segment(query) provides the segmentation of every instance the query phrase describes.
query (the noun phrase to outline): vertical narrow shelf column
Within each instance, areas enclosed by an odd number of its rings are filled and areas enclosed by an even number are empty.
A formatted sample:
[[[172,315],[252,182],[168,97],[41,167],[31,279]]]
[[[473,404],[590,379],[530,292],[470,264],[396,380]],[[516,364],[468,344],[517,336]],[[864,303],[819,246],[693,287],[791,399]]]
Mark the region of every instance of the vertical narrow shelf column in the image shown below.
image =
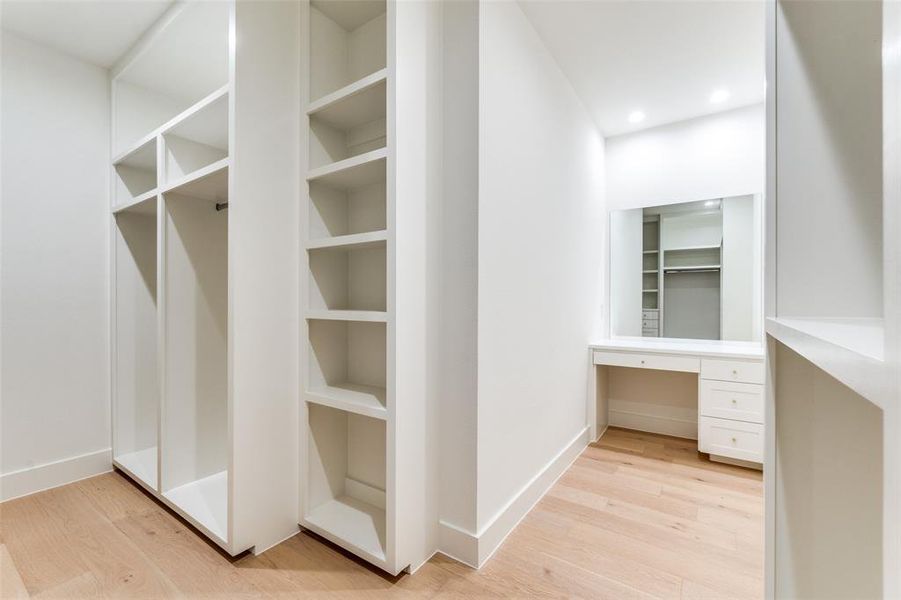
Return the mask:
[[[386,514],[395,492],[388,487],[390,456],[388,449],[392,399],[388,387],[388,337],[391,326],[387,273],[392,230],[389,226],[387,164],[392,142],[387,133],[387,92],[392,83],[387,62],[388,6],[384,0],[369,0],[353,3],[325,0],[303,4],[309,34],[306,111],[307,191],[302,220],[305,253],[302,402],[301,436],[302,446],[300,524],[387,571],[398,572],[391,550],[393,541]]]

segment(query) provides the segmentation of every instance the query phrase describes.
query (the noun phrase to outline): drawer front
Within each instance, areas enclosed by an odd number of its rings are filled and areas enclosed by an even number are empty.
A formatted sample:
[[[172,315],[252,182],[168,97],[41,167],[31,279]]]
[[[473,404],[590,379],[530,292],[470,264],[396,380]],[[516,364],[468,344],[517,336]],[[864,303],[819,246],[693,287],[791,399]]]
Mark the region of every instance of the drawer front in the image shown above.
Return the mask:
[[[594,363],[602,365],[663,370],[690,372],[700,372],[700,362],[699,358],[681,356],[629,353],[595,350],[594,355]]]
[[[701,359],[701,378],[715,380],[760,384],[764,384],[765,376],[765,369],[763,361],[745,361],[714,359]]]
[[[654,320],[642,319],[642,329],[652,329],[657,330],[659,321]]]
[[[642,315],[642,320],[648,320],[659,321],[659,312],[655,310],[643,310]]]
[[[702,416],[715,417],[763,424],[764,404],[763,385],[709,380],[702,379],[700,383],[699,398],[699,409]]]
[[[645,337],[659,337],[659,330],[657,329],[642,329],[642,336]]]
[[[699,450],[711,454],[731,458],[759,463],[763,463],[764,431],[763,425],[709,417],[699,417]]]

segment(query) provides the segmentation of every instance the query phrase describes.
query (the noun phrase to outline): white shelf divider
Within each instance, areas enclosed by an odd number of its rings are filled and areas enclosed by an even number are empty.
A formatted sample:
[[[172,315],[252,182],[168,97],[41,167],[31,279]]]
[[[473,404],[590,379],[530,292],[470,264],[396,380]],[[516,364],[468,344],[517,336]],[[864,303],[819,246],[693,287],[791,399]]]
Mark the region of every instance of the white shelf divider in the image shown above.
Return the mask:
[[[387,148],[380,148],[375,150],[357,155],[337,162],[310,170],[307,176],[308,182],[320,182],[331,187],[341,189],[351,189],[385,180],[387,152]]]
[[[335,385],[319,387],[308,390],[305,395],[308,402],[330,407],[381,420],[387,420],[386,397],[386,389],[377,387],[348,383],[343,383]]]
[[[163,188],[161,193],[176,193],[211,200],[225,200],[228,195],[228,176],[229,158],[224,158],[189,174],[171,183]]]
[[[337,310],[329,310],[325,309],[315,310],[310,309],[306,313],[305,318],[315,320],[359,321],[360,322],[387,322],[387,313],[382,311]]]
[[[311,103],[307,110],[307,114],[341,129],[346,129],[384,117],[386,113],[387,68],[384,68],[321,98]]]
[[[380,567],[385,568],[386,557],[385,550],[385,510],[348,496],[341,496],[316,507],[306,517],[306,525],[316,533],[335,543],[350,549]]]
[[[137,480],[146,487],[155,492],[158,484],[157,469],[158,450],[156,446],[147,448],[115,457],[114,462],[116,465],[134,479]]]
[[[125,203],[113,207],[112,212],[114,214],[120,213],[126,211],[131,211],[142,214],[152,214],[156,211],[155,202],[157,194],[157,189],[153,189],[140,195]]]
[[[883,408],[880,398],[884,397],[883,390],[889,382],[885,380],[884,355],[884,324],[882,319],[859,318],[855,319],[780,318],[766,319],[766,330],[768,334],[871,402]]]
[[[226,470],[191,482],[173,489],[163,494],[164,498],[168,500],[178,512],[221,546],[227,549],[228,527],[228,475]]]
[[[306,246],[308,250],[336,248],[337,249],[360,249],[382,245],[387,241],[387,233],[385,230],[377,231],[323,238],[309,241]]]

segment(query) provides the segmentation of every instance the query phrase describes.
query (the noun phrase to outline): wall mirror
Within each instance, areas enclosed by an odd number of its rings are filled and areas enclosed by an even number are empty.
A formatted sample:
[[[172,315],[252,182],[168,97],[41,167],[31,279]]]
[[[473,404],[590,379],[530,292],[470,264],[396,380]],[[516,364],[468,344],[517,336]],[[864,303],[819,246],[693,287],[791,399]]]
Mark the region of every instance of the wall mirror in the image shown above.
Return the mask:
[[[610,277],[611,335],[740,341],[760,341],[762,337],[762,204],[760,195],[745,195],[615,211],[610,212]]]

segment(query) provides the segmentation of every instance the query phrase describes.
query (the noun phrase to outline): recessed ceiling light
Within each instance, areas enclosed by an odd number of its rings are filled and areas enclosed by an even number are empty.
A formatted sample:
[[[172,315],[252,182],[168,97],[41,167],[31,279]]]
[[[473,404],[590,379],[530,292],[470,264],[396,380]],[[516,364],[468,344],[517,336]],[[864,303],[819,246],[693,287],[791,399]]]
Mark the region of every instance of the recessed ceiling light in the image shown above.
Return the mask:
[[[642,122],[646,117],[645,113],[639,110],[636,110],[631,112],[628,116],[628,121],[633,124]]]
[[[730,96],[729,91],[724,89],[718,89],[713,92],[710,97],[710,102],[714,104],[722,103],[727,100]]]

